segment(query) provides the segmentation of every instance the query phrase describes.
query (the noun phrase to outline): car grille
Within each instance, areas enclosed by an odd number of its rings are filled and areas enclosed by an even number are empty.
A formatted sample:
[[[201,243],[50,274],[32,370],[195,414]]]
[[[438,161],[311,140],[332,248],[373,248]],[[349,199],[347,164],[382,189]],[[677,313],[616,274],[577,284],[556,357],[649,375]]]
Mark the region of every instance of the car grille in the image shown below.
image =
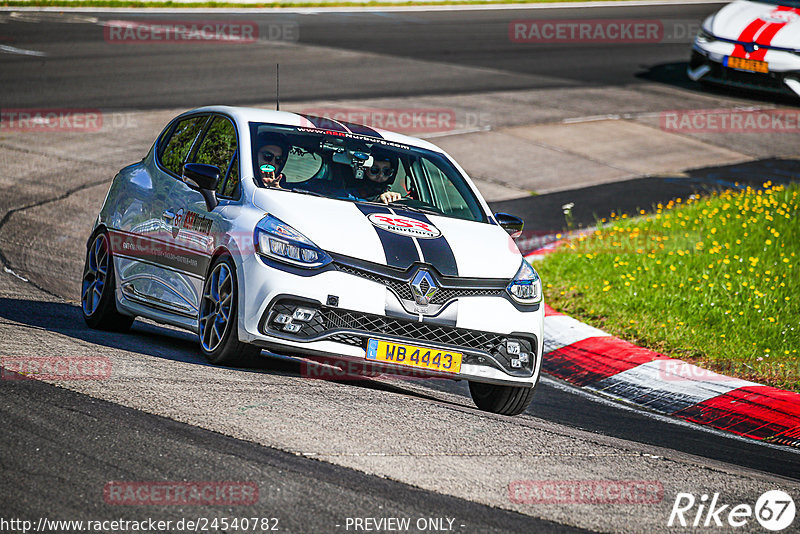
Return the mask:
[[[269,308],[261,321],[261,331],[265,334],[300,341],[328,340],[366,349],[368,339],[376,337],[397,338],[412,343],[453,346],[464,353],[464,363],[498,366],[513,376],[530,376],[535,362],[537,342],[534,335],[512,336],[444,325],[364,313],[331,307],[320,307],[292,299],[282,299]],[[316,312],[311,320],[297,323],[300,327],[298,331],[290,333],[274,320],[280,314],[291,316],[298,307],[314,308]],[[523,350],[531,354],[530,362],[523,366],[514,368],[505,347],[508,340],[516,340],[524,345]]]
[[[415,340],[451,345],[489,352],[506,340],[504,336],[484,332],[419,322],[408,321],[381,316],[329,308],[321,310],[324,321],[334,329],[354,330],[377,335],[382,334],[396,337],[409,338]]]
[[[337,267],[340,271],[367,279],[383,285],[390,289],[402,300],[413,301],[414,297],[408,280],[400,279],[337,263]],[[430,304],[441,305],[460,297],[504,297],[505,286],[493,288],[461,287],[440,287],[431,299]]]
[[[329,337],[337,341],[353,345],[363,345],[364,336],[359,336],[353,333],[336,333],[343,330],[361,332],[365,335],[382,335],[456,346],[474,350],[490,352],[506,340],[503,335],[434,324],[400,319],[345,310],[335,308],[325,307],[318,310],[312,320],[301,324],[301,329],[292,336],[308,340]],[[283,301],[272,306],[272,317],[281,313],[291,315],[297,304]]]

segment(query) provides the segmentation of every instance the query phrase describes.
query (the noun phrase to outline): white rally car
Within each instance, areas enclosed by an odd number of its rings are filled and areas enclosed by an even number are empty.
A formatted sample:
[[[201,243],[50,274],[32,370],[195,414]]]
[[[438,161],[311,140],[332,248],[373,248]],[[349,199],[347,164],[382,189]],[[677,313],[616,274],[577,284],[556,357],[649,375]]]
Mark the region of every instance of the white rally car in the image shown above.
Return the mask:
[[[688,73],[691,79],[800,96],[800,0],[752,1],[739,0],[726,6],[703,22],[702,27],[694,43]]]
[[[182,114],[168,124],[143,160],[121,170],[113,181],[89,239],[81,298],[84,317],[90,328],[126,330],[136,315],[195,331],[203,354],[211,363],[240,364],[266,348],[276,353],[364,366],[373,371],[468,380],[476,406],[504,415],[522,413],[529,403],[540,373],[543,342],[543,309],[541,280],[510,239],[522,230],[522,220],[506,214],[493,214],[465,173],[446,153],[426,141],[362,126],[284,112],[230,107],[205,107]]]

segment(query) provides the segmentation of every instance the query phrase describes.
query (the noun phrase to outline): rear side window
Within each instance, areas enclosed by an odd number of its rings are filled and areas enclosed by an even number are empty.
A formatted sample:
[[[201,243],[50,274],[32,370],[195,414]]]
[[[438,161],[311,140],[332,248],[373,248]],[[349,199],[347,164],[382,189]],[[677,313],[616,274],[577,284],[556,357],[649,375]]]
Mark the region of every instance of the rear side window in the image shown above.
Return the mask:
[[[168,170],[179,176],[182,174],[182,166],[195,139],[207,119],[207,116],[199,116],[184,119],[178,122],[174,128],[168,140],[161,149],[160,158],[161,164]]]
[[[217,189],[217,193],[224,196],[233,196],[239,181],[237,154],[237,140],[235,126],[226,118],[217,116],[212,121],[194,157],[193,162],[216,166],[220,172],[220,181]],[[231,186],[227,187],[227,181],[231,181]]]

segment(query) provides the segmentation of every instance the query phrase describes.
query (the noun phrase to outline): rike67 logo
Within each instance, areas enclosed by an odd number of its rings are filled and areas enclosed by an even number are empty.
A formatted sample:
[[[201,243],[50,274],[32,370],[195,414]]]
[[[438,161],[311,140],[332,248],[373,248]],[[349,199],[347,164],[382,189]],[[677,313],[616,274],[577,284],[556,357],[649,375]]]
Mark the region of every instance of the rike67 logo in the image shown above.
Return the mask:
[[[754,506],[745,503],[733,504],[721,502],[719,493],[715,493],[711,496],[704,494],[698,498],[689,493],[678,493],[667,524],[668,528],[673,526],[702,528],[715,527],[737,528],[746,526],[755,518],[764,529],[775,532],[782,531],[793,524],[796,513],[795,503],[790,495],[780,490],[770,490],[761,495],[757,500]]]

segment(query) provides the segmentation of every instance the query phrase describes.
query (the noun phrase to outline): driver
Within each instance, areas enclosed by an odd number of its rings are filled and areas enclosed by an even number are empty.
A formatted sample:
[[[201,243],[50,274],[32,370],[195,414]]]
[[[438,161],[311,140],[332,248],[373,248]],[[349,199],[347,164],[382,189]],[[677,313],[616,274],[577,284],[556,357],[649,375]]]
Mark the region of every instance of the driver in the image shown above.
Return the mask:
[[[285,177],[281,172],[285,165],[291,146],[286,137],[278,133],[264,132],[257,136],[255,146],[259,147],[256,153],[257,173],[257,185],[264,187],[270,187],[281,188],[281,182],[285,183]]]
[[[365,178],[354,182],[345,190],[349,195],[362,200],[375,202],[379,201],[387,204],[401,199],[400,193],[390,190],[396,176],[399,162],[397,156],[382,150],[372,152],[373,160],[372,166],[365,169]]]

